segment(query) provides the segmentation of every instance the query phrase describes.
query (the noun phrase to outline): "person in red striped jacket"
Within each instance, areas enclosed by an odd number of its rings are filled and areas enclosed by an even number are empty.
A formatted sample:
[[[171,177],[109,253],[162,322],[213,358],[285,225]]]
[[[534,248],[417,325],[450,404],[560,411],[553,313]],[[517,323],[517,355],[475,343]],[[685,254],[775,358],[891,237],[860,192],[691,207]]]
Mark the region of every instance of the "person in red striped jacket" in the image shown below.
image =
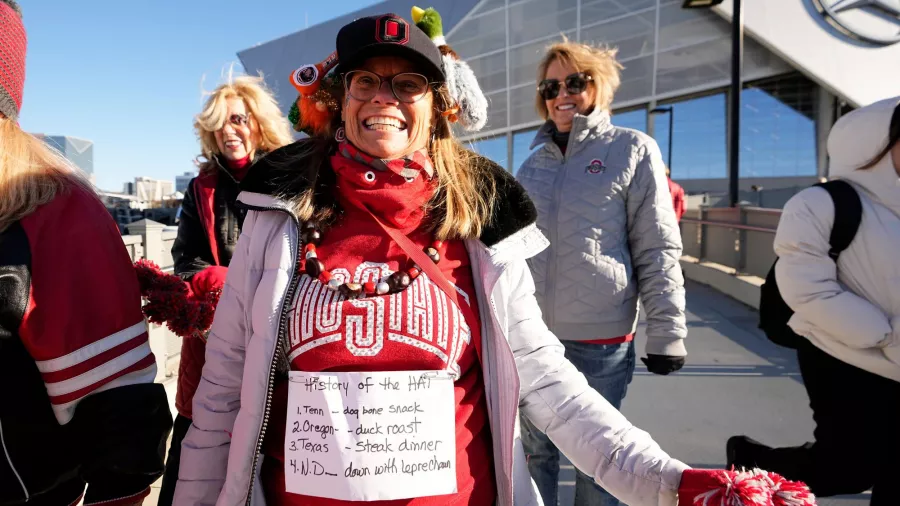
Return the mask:
[[[57,506],[73,505],[83,500],[85,505],[126,506],[140,505],[163,470],[163,448],[173,423],[163,385],[155,384],[156,366],[142,312],[138,281],[116,225],[83,174],[17,124],[23,89],[26,37],[19,8],[12,0],[0,0],[0,385],[0,505]]]

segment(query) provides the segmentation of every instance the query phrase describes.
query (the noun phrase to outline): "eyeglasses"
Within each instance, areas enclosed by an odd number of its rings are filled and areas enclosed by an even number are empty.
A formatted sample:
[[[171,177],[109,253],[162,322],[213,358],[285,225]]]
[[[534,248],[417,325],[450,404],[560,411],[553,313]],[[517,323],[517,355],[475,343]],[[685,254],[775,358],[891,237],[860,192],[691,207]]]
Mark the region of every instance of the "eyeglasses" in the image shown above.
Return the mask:
[[[571,74],[564,79],[564,85],[569,95],[576,95],[585,91],[588,83],[594,79],[590,76],[582,72]],[[558,97],[561,87],[560,81],[556,79],[545,79],[538,84],[537,91],[544,100],[551,100]]]
[[[414,103],[421,99],[427,94],[429,87],[429,81],[425,76],[415,73],[402,73],[391,76],[382,76],[365,70],[355,70],[347,73],[344,78],[345,90],[353,98],[362,101],[369,101],[375,97],[385,82],[389,82],[392,94],[398,101],[406,103]]]
[[[227,118],[227,122],[234,126],[239,127],[245,126],[249,124],[249,116],[245,114],[233,114]]]

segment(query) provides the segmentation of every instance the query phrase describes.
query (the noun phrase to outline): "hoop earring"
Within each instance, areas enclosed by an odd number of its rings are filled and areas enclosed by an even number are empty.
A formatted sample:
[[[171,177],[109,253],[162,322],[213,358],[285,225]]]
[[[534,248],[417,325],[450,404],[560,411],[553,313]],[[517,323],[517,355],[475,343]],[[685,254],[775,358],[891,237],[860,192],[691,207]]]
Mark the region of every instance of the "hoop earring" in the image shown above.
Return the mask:
[[[346,139],[346,135],[345,130],[343,125],[339,127],[338,127],[335,133],[335,141],[339,142],[344,142]]]

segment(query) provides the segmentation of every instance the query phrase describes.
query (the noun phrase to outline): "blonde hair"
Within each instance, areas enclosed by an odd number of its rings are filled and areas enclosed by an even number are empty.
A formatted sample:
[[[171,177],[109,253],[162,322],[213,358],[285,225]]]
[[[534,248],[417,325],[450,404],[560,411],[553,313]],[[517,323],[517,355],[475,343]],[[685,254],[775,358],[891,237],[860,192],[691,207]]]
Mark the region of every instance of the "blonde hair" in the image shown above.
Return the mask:
[[[497,190],[489,161],[464,148],[454,137],[449,122],[441,113],[453,103],[446,84],[434,90],[433,120],[434,124],[434,139],[429,143],[428,151],[433,163],[438,183],[437,191],[429,204],[431,212],[431,227],[436,237],[441,240],[478,238],[491,218]],[[293,211],[301,221],[315,221],[324,226],[335,219],[335,208],[329,192],[313,187],[297,195],[281,195],[291,202]],[[323,167],[329,154],[334,151],[335,141],[331,138],[313,138],[306,142],[307,148],[286,166],[286,170],[296,172],[296,164]],[[320,183],[329,175],[319,172]]]
[[[210,163],[214,156],[220,154],[214,133],[223,128],[227,119],[227,100],[237,98],[242,100],[250,113],[250,124],[257,136],[257,151],[268,152],[293,142],[292,129],[287,119],[282,113],[273,95],[265,88],[261,77],[245,76],[229,77],[228,81],[211,92],[200,114],[195,117],[194,128],[201,145],[201,157],[207,161],[197,158],[202,171],[216,170],[216,164]]]
[[[0,117],[0,231],[5,230],[8,226],[30,214],[38,207],[51,201],[59,194],[74,185],[82,187],[95,194],[93,188],[82,172],[41,140],[25,132],[12,120]]]
[[[615,94],[621,82],[621,71],[624,67],[616,60],[618,49],[605,47],[594,47],[587,44],[569,41],[564,35],[563,41],[550,46],[538,66],[537,83],[546,78],[547,69],[553,61],[558,61],[561,65],[571,68],[576,72],[583,72],[592,78],[592,83],[596,91],[595,96],[594,107],[603,110],[609,110]],[[549,119],[549,112],[544,99],[537,93],[535,102],[537,111],[544,120]]]

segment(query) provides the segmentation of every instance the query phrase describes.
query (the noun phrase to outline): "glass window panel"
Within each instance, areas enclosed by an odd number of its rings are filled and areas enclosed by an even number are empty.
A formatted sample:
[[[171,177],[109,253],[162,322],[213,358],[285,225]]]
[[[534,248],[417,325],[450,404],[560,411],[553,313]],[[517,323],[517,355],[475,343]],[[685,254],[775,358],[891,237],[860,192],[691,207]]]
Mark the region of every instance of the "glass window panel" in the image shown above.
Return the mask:
[[[512,172],[515,175],[526,159],[535,151],[541,147],[538,146],[533,149],[530,147],[537,133],[538,129],[529,130],[517,132],[513,134],[513,157]]]
[[[726,138],[726,101],[723,93],[665,105],[674,108],[672,146],[672,179],[702,179],[725,178],[727,173]],[[668,142],[669,135],[668,118],[662,114],[655,120],[654,135],[662,152],[664,160],[668,161],[669,147]]]
[[[581,41],[597,45],[604,44],[619,48],[618,58],[624,59],[651,54],[654,50],[655,22],[655,10],[645,13],[627,17],[608,23],[581,29]]]
[[[535,103],[536,93],[535,86],[529,85],[510,90],[511,114],[511,119],[512,125],[519,125],[540,120],[540,118],[535,108]]]
[[[716,14],[706,9],[682,9],[680,3],[676,3],[660,8],[659,47],[660,51],[692,44],[716,38],[728,38],[730,33],[730,24]]]
[[[475,74],[480,86],[485,93],[488,93],[506,88],[506,52],[502,52],[474,59],[466,60],[469,65]]]
[[[488,120],[484,129],[489,130],[507,127],[507,92],[505,90],[497,93],[486,95],[488,102]]]
[[[664,94],[680,90],[701,88],[705,85],[717,86],[730,80],[731,45],[730,36],[712,41],[659,53],[658,57],[657,94]],[[747,78],[761,78],[789,71],[790,67],[779,58],[750,38],[745,38],[743,75]]]
[[[508,160],[507,138],[504,134],[504,136],[475,140],[471,142],[471,149],[477,153],[490,159],[502,166],[508,170],[507,158]]]
[[[643,108],[620,113],[613,112],[611,120],[614,125],[620,127],[634,129],[646,133],[647,127],[647,110]]]
[[[661,94],[689,88],[699,87],[705,84],[716,83],[730,78],[730,52],[731,44],[730,39],[726,38],[697,45],[660,53],[658,55],[657,94]]]
[[[548,47],[562,38],[560,37],[554,37],[511,49],[510,52],[510,68],[511,76],[510,85],[514,86],[527,83],[537,85],[537,67],[539,62],[544,55]],[[572,31],[565,34],[571,39],[575,39],[575,32]]]
[[[505,11],[501,10],[469,19],[459,26],[448,40],[449,44],[466,60],[488,52],[504,48],[506,43],[506,20]]]
[[[471,12],[475,14],[489,11],[494,9],[501,8],[505,6],[505,0],[487,0]]]
[[[742,71],[745,80],[750,79],[755,79],[793,72],[793,68],[776,55],[755,41],[749,38],[745,38],[744,45],[743,66]]]
[[[582,0],[581,15],[581,20],[582,26],[588,25],[636,12],[655,7],[657,0]]]
[[[621,83],[614,99],[614,103],[621,103],[651,96],[652,90],[652,75],[653,59],[652,55],[622,62],[624,69],[621,75]]]
[[[577,20],[577,0],[533,0],[508,7],[509,13],[510,26],[516,28],[510,32],[510,43],[514,45],[558,33],[575,29]]]
[[[773,177],[814,176],[817,171],[816,129],[816,85],[804,77],[794,75],[776,78],[751,84],[742,93],[740,173],[742,177]]]

